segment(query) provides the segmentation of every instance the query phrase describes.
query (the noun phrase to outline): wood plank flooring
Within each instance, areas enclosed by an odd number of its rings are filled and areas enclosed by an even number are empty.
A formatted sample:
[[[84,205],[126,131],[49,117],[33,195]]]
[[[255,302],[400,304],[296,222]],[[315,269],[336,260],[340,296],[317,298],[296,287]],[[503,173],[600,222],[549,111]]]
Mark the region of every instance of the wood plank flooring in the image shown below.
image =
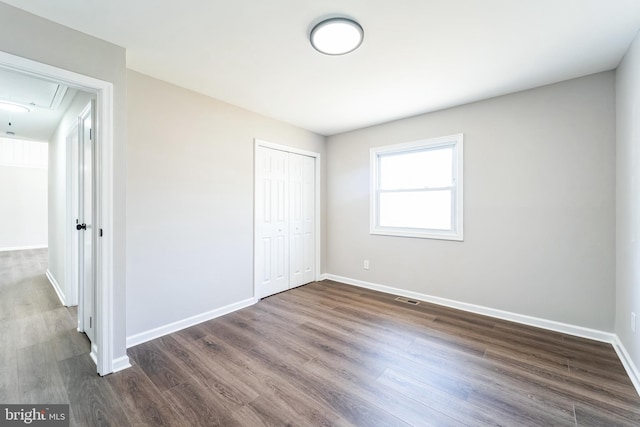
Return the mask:
[[[75,311],[61,306],[43,274],[46,267],[46,251],[0,252],[0,403],[71,403],[73,426],[415,426],[640,426],[640,399],[610,345],[520,325],[424,303],[414,306],[393,300],[394,296],[327,281],[311,284],[264,299],[256,305],[129,349],[133,368],[102,378],[96,375],[86,338],[75,331]]]

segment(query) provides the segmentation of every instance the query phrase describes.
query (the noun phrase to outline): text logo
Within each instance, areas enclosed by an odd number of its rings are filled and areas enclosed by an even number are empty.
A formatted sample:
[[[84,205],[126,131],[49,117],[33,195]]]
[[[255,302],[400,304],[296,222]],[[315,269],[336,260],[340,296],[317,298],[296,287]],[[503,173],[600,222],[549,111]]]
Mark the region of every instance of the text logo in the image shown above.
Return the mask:
[[[33,405],[29,405],[11,404],[13,405],[0,404],[0,427],[30,426],[43,427],[69,427],[69,414],[70,408],[68,404],[54,404],[48,405],[44,404]]]

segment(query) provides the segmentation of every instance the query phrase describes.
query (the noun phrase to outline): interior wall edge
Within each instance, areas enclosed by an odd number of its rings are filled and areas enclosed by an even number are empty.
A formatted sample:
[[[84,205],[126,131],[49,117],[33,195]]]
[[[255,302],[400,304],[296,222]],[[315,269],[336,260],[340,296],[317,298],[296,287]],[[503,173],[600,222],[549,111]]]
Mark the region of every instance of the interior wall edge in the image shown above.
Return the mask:
[[[112,373],[115,373],[126,369],[132,367],[130,360],[128,356],[121,356],[123,357],[116,358],[112,360]]]
[[[257,302],[256,298],[253,297],[212,310],[180,320],[133,335],[127,337],[127,349],[143,343],[181,330],[216,318],[239,310],[251,306]]]
[[[65,296],[60,286],[50,270],[48,268],[45,273],[46,276],[52,286],[58,297],[58,298],[63,306],[69,306],[67,305]]]
[[[635,388],[638,394],[640,395],[640,371],[633,361],[633,360],[622,342],[617,334],[614,334],[614,340],[612,344],[620,360]]]
[[[402,296],[456,309],[522,324],[574,336],[607,343],[613,343],[615,335],[614,333],[584,327],[512,312],[497,309],[416,292],[405,290],[398,288],[330,274],[326,274],[326,278],[333,281],[391,294]]]

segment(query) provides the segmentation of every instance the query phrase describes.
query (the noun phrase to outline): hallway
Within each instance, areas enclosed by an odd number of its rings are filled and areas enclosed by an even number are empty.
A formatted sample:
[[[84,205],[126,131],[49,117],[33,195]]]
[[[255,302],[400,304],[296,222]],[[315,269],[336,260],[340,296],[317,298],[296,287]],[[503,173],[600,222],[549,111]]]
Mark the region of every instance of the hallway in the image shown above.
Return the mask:
[[[89,342],[84,335],[76,331],[76,309],[62,306],[45,275],[47,264],[47,249],[0,252],[0,344],[0,403],[68,403],[69,399],[63,373],[66,367],[77,365],[95,366],[89,357]]]

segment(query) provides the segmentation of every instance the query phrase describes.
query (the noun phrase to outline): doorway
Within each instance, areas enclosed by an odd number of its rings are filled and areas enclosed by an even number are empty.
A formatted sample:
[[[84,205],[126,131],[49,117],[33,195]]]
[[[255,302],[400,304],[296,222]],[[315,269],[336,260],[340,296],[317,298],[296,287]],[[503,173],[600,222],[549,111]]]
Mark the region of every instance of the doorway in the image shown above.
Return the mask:
[[[130,366],[126,357],[114,359],[113,326],[113,198],[112,190],[113,186],[113,84],[93,78],[9,54],[0,51],[0,68],[35,77],[45,81],[58,82],[77,90],[93,93],[96,99],[93,127],[94,147],[93,155],[94,163],[92,186],[94,190],[92,206],[93,225],[94,233],[100,238],[93,238],[92,252],[94,284],[93,288],[94,314],[90,321],[93,328],[94,337],[92,350],[98,373],[104,375]],[[64,261],[67,269],[73,271],[72,261],[66,256]],[[69,227],[74,226],[75,219],[70,216],[66,219]]]
[[[257,300],[317,280],[319,270],[320,236],[319,190],[320,174],[320,154],[255,140],[255,219],[254,240],[255,244],[254,283],[254,294]]]

